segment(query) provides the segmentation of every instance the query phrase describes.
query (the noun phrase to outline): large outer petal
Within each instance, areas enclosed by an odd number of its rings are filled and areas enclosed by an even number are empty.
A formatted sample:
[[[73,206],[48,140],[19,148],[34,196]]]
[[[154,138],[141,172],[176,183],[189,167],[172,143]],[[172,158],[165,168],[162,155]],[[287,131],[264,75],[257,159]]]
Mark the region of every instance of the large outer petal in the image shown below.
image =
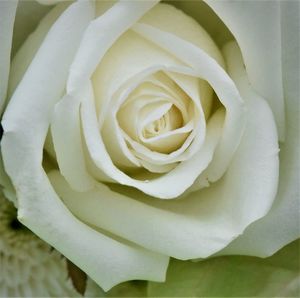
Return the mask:
[[[10,65],[10,60],[12,40],[13,28],[15,16],[18,1],[0,1],[0,114],[2,113],[2,109],[5,102]]]
[[[54,105],[59,99],[64,90],[69,68],[87,26],[94,17],[94,8],[91,2],[81,1],[73,4],[67,9],[52,27],[11,100],[4,117],[3,124],[5,132],[2,143],[2,151],[5,167],[12,180],[17,193],[18,201],[18,216],[20,221],[64,254],[85,271],[106,290],[115,284],[128,279],[142,279],[163,280],[168,262],[168,257],[159,255],[135,246],[128,245],[106,236],[82,223],[70,214],[53,189],[41,165],[44,143]]]
[[[224,250],[219,254],[245,254],[264,257],[271,255],[283,246],[292,241],[300,236],[299,210],[300,206],[299,183],[300,164],[299,119],[299,100],[300,96],[299,91],[299,51],[299,25],[300,21],[299,14],[299,1],[281,1],[283,60],[284,87],[286,106],[286,116],[287,122],[286,139],[285,143],[280,145],[280,178],[278,194],[273,207],[267,216],[251,225],[242,236],[238,238]]]
[[[225,1],[205,0],[219,16],[233,34],[237,41],[241,49],[250,81],[256,91],[262,95],[268,102],[274,114],[280,139],[284,140],[285,126],[284,103],[282,80],[281,51],[280,14],[280,6],[279,1],[254,1],[250,0],[244,1]]]
[[[9,99],[20,82],[23,76],[46,35],[49,30],[58,17],[69,4],[70,3],[63,3],[58,5],[45,16],[41,21],[34,32],[30,34],[15,55],[12,54],[13,58],[10,69],[7,95],[7,99]],[[16,19],[14,27],[13,48],[12,52],[17,49],[20,42],[22,42],[28,32],[35,26],[39,19],[46,11],[40,8],[40,5],[35,5],[31,1],[27,1],[19,3],[17,8]],[[6,197],[13,201],[16,206],[17,202],[15,191],[12,186],[9,178],[5,172],[3,162],[1,156],[0,167],[0,182]],[[20,33],[20,27],[23,28]],[[29,14],[31,18],[27,18]],[[23,26],[25,22],[27,26]],[[15,3],[13,0],[11,3]]]

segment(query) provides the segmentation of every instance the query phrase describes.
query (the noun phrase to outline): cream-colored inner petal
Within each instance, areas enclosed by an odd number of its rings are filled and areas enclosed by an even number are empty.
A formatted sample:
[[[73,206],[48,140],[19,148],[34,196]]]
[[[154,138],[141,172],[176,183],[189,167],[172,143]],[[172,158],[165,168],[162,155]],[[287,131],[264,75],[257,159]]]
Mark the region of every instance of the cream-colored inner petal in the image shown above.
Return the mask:
[[[203,140],[205,133],[205,114],[202,110],[199,91],[200,79],[179,74],[173,74],[177,81],[173,80],[170,73],[166,71],[158,71],[145,78],[128,96],[117,101],[116,114],[116,124],[115,129],[120,130],[115,134],[122,135],[132,155],[131,158],[136,158],[140,161],[138,167],[142,166],[150,172],[159,173],[170,171],[180,160],[184,160],[183,154],[189,147],[197,136],[197,132],[202,125],[201,133]],[[183,75],[186,81],[190,78],[191,82],[186,87],[180,87],[186,83],[181,81]],[[155,159],[155,155],[160,156],[160,160]],[[107,124],[102,128],[107,131]],[[124,155],[129,153],[125,150]]]
[[[194,113],[191,100],[182,90],[179,92],[175,89],[168,86],[155,77],[167,78],[166,76],[156,74],[137,87],[121,106],[117,114],[117,119],[120,127],[127,137],[153,151],[161,153],[168,154],[180,148],[186,139],[188,135],[194,128]],[[183,94],[181,99],[180,93]]]

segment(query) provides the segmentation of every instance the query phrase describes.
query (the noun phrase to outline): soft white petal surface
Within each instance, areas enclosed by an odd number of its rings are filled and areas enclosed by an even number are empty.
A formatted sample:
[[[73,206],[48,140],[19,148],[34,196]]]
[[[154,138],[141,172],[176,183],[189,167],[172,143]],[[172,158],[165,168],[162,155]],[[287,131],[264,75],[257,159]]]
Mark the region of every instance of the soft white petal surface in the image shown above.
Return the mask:
[[[2,109],[5,103],[10,66],[10,61],[12,41],[14,21],[18,2],[16,1],[12,1],[6,0],[8,1],[0,1],[0,42],[0,70],[1,68],[0,75],[0,114],[2,114]]]
[[[299,35],[293,34],[299,30],[300,19],[299,14],[300,9],[299,2],[293,2],[287,1],[281,3],[282,44],[283,46],[283,74],[287,121],[286,128],[286,141],[280,145],[280,168],[279,187],[277,197],[271,210],[265,217],[249,226],[243,235],[238,238],[219,254],[244,254],[265,257],[274,253],[282,247],[300,236],[299,209],[300,205],[299,182],[300,165],[299,142],[299,117],[300,113],[299,108],[299,100],[300,96],[299,91],[299,68],[300,70],[299,61]]]
[[[66,94],[55,106],[55,107],[51,123],[51,129],[57,160],[61,173],[65,176],[72,187],[77,190],[87,190],[93,187],[93,179],[87,170],[84,156],[83,141],[81,135],[80,119],[78,113],[81,98]]]
[[[32,63],[15,93],[4,116],[3,125],[5,132],[2,143],[2,152],[6,170],[11,178],[18,195],[19,219],[38,235],[55,247],[86,272],[99,284],[106,290],[119,282],[129,279],[142,279],[163,281],[169,258],[145,250],[141,248],[127,245],[104,235],[79,221],[68,211],[53,189],[41,165],[42,160],[43,146],[49,125],[51,112],[55,103],[59,100],[64,89],[68,71],[85,29],[93,17],[93,7],[91,2],[82,1],[71,5],[62,15],[49,32],[44,42],[38,51]]]
[[[227,26],[234,36],[241,49],[250,81],[254,89],[266,99],[270,106],[274,114],[280,139],[283,140],[285,132],[285,108],[284,103],[282,79],[281,50],[280,10],[280,1],[254,1],[250,0],[242,1],[225,1],[205,0],[218,15]]]
[[[140,20],[140,23],[144,23],[155,27],[158,29],[174,34],[179,37],[195,45],[203,50],[213,58],[224,68],[225,66],[224,60],[219,50],[214,41],[202,27],[192,18],[185,14],[180,10],[176,9],[173,5],[169,5],[162,3],[155,7]]]
[[[31,33],[18,51],[14,57],[12,61],[9,79],[8,96],[10,97],[17,86],[21,80],[24,74],[34,57],[37,51],[45,37],[47,33],[51,27],[57,19],[66,8],[69,3],[62,3],[54,8],[43,18],[38,26],[35,31]]]

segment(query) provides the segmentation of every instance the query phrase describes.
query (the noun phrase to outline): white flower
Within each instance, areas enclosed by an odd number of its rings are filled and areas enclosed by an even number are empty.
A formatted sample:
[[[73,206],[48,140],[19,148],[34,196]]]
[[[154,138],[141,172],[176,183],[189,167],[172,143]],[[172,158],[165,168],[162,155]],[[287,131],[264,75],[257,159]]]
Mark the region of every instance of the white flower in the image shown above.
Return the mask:
[[[74,289],[70,280],[68,277],[65,259],[56,251],[40,239],[18,221],[15,207],[0,194],[0,297],[51,297],[74,296],[78,295]]]
[[[34,33],[28,37],[12,61],[9,81],[7,70],[13,20],[16,7],[14,3],[4,2],[1,17],[5,30],[2,60],[6,71],[1,72],[3,86],[8,81],[8,103],[3,119],[4,136],[1,143],[4,165],[15,189],[19,220],[56,248],[86,272],[105,290],[122,281],[131,279],[164,280],[169,258],[187,259],[204,258],[214,254],[239,253],[263,256],[269,255],[299,235],[297,223],[297,208],[290,209],[298,201],[296,176],[299,165],[296,152],[297,95],[290,93],[293,87],[290,81],[283,82],[283,75],[292,72],[293,66],[282,67],[281,53],[285,54],[293,47],[288,29],[294,25],[293,18],[288,18],[294,4],[274,2],[241,2],[207,1],[208,5],[201,2],[177,2],[178,6],[194,15],[200,24],[173,6],[150,1],[129,1],[111,2],[78,1],[56,5],[42,20]],[[210,19],[205,26],[213,33],[214,10],[228,27],[218,32],[230,38],[218,38],[222,53],[201,25],[205,8]],[[281,147],[280,167],[278,141],[286,140]],[[1,179],[8,193],[8,183]],[[283,83],[287,97],[283,96]],[[285,120],[284,106],[288,112]]]

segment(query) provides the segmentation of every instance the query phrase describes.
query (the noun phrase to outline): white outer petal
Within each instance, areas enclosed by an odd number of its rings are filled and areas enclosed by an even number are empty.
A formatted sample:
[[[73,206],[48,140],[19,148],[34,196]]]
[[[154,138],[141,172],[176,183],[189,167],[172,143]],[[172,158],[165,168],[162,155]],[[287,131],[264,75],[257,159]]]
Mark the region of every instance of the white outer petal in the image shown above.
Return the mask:
[[[281,5],[282,31],[284,88],[286,103],[287,121],[286,142],[280,146],[280,177],[278,195],[270,212],[265,217],[249,226],[243,235],[238,238],[222,251],[221,250],[220,255],[235,254],[244,254],[263,257],[270,256],[282,247],[300,236],[299,210],[300,204],[299,178],[300,168],[300,159],[299,150],[300,146],[299,131],[300,124],[299,117],[300,113],[299,108],[299,79],[300,75],[299,71],[300,67],[299,62],[300,43],[298,31],[300,22],[299,11],[300,11],[299,2],[282,1]]]
[[[158,29],[171,33],[182,39],[195,45],[203,50],[213,58],[224,68],[225,68],[224,60],[219,49],[216,45],[214,41],[208,33],[202,27],[200,21],[199,23],[188,14],[183,13],[179,8],[179,10],[174,7],[177,4],[173,3],[171,4],[161,3],[148,12],[139,22],[147,24],[157,28]]]
[[[78,112],[80,104],[80,99],[68,94],[67,94],[55,105],[51,125],[51,130],[53,143],[56,154],[56,158],[60,171],[64,177],[66,177],[68,181],[73,188],[80,191],[91,189],[93,186],[94,179],[89,173],[86,164],[81,134],[80,117]]]
[[[68,5],[66,3],[62,3],[51,10],[41,21],[34,32],[31,33],[26,40],[22,45],[14,57],[12,61],[9,79],[8,92],[8,96],[10,97],[16,88],[34,57],[36,53],[47,33],[59,16],[65,9]]]
[[[282,75],[281,54],[280,8],[280,1],[254,1],[250,0],[244,1],[225,1],[205,0],[228,27],[235,37],[241,49],[249,77],[249,79],[255,90],[267,100],[274,114],[279,134],[280,140],[284,140],[285,128],[285,120]]]
[[[16,1],[6,0],[8,1],[0,1],[0,71],[0,114],[2,114],[2,109],[5,103],[9,73],[10,65],[10,60],[12,41],[14,21],[15,19],[16,10],[18,2]]]
[[[165,273],[168,262],[168,257],[156,254],[135,246],[135,247],[116,241],[85,225],[70,214],[51,186],[48,178],[42,168],[42,151],[50,120],[50,115],[54,105],[64,90],[69,68],[82,37],[83,32],[93,17],[94,9],[90,2],[83,1],[72,4],[63,14],[51,29],[16,91],[5,114],[3,124],[5,132],[2,142],[2,153],[6,170],[10,176],[18,195],[19,211],[19,219],[38,235],[55,247],[84,270],[105,289],[107,290],[115,284],[128,279],[141,279],[164,280]]]

